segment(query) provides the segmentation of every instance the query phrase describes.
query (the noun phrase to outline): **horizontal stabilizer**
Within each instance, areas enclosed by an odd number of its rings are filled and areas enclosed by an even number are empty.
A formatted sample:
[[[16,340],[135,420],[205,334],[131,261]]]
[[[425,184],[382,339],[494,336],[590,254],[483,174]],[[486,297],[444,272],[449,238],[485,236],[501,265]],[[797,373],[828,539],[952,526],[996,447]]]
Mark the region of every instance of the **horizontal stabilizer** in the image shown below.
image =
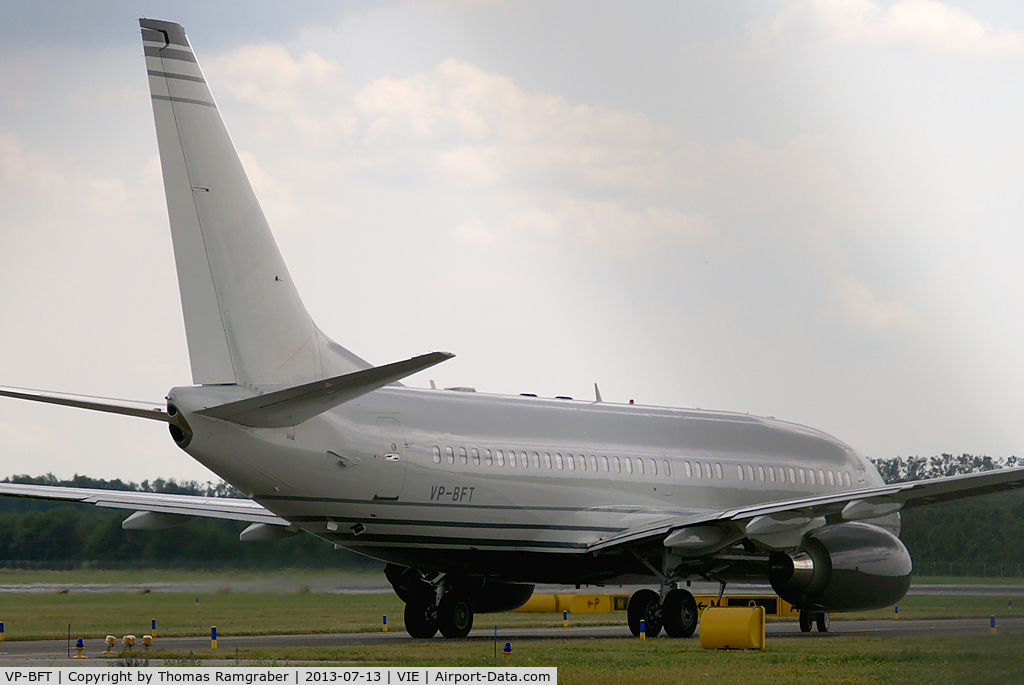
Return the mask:
[[[298,385],[202,410],[196,413],[247,426],[265,428],[277,428],[297,425],[332,408],[392,383],[451,358],[453,354],[445,352],[434,352],[406,360],[309,383]]]
[[[0,386],[0,395],[14,398],[73,407],[138,417],[169,422],[169,418],[164,407],[159,404],[59,393]]]

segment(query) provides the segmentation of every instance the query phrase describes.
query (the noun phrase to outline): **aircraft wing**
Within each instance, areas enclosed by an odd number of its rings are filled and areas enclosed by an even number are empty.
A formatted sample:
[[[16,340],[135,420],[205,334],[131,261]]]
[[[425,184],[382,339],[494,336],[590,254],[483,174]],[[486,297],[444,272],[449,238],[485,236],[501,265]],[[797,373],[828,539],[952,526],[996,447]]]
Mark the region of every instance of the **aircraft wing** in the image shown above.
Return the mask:
[[[246,499],[169,494],[37,485],[0,483],[0,496],[91,504],[101,507],[132,510],[176,517],[200,517],[225,519],[277,526],[288,526],[290,522],[274,514],[254,501]]]
[[[830,523],[878,518],[911,508],[1016,489],[1024,488],[1024,468],[1013,468],[887,485],[879,487],[765,503],[718,511],[695,513],[666,518],[629,529],[590,545],[587,551],[594,552],[637,543],[661,541],[665,547],[680,548],[692,554],[709,553],[744,537],[762,541],[771,547],[783,548],[796,545],[805,533]]]

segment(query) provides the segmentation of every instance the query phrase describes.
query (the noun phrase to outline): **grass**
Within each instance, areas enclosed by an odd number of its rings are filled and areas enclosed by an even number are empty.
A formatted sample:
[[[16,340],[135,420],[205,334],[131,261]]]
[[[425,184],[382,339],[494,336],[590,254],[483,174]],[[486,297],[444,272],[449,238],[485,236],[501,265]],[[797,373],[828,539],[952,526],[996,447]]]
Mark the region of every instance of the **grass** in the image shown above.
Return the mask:
[[[515,641],[513,659],[497,658],[497,665],[558,666],[560,683],[595,685],[618,683],[806,683],[816,685],[836,683],[1024,683],[1020,654],[1024,653],[1024,635],[892,637],[832,636],[769,637],[765,651],[750,652],[701,650],[698,640],[653,640],[611,639]],[[7,639],[63,639],[71,622],[73,636],[94,639],[110,634],[149,633],[151,619],[158,619],[158,636],[208,636],[210,625],[217,625],[220,636],[281,633],[380,631],[381,615],[387,614],[393,631],[402,629],[402,604],[394,594],[343,595],[324,593],[210,593],[197,595],[180,593],[72,593],[6,593],[0,601],[0,620],[5,622]],[[243,665],[285,665],[290,662],[327,661],[358,665],[421,666],[495,666],[492,642],[429,640],[377,645],[322,648],[238,649],[237,656]],[[1010,608],[1005,597],[909,596],[900,602],[901,618],[1024,616],[1024,587]],[[478,626],[506,628],[562,625],[560,614],[512,614],[478,616]],[[29,572],[30,582],[126,582],[126,572]],[[163,660],[230,659],[237,655],[233,650],[201,651],[193,655],[156,649],[149,655],[152,665],[163,665]],[[572,623],[623,623],[623,614],[571,614]],[[265,575],[196,573],[187,579],[260,579]],[[840,618],[892,618],[892,609],[836,616]],[[184,574],[168,572],[168,579],[182,580]]]
[[[158,621],[158,634],[172,636],[206,635],[214,624],[222,635],[236,635],[380,631],[382,616],[387,615],[393,631],[402,627],[404,606],[393,593],[345,595],[329,593],[205,593],[155,592],[144,594],[133,592],[86,593],[72,590],[67,594],[6,592],[0,605],[0,620],[6,624],[6,639],[52,639],[66,637],[69,622],[75,637],[101,638],[108,634],[149,634],[152,618]],[[336,571],[286,571],[274,574],[155,571],[151,572],[104,571],[6,571],[0,574],[0,582],[49,583],[73,585],[87,583],[144,584],[174,580],[182,582],[209,581],[212,586],[245,580],[278,579],[282,587],[298,588],[304,581],[319,577],[340,578]],[[947,595],[908,596],[900,601],[900,619],[975,618],[1024,616],[1024,584],[1019,597],[958,596],[952,584]],[[504,628],[561,626],[561,614],[507,614],[479,615],[477,625]],[[625,618],[622,613],[604,614],[571,614],[570,620],[573,625],[624,624]],[[893,608],[836,615],[835,619],[893,619]],[[377,579],[378,574],[369,572],[345,575]]]
[[[945,683],[956,684],[1024,682],[1020,661],[1024,637],[1016,635],[997,636],[874,638],[833,636],[825,639],[770,638],[764,650],[747,652],[703,650],[697,640],[640,640],[624,639],[522,641],[514,644],[512,659],[496,658],[490,642],[430,640],[398,644],[328,648],[294,648],[239,650],[237,657],[242,665],[324,660],[359,666],[557,666],[559,683],[595,685],[626,683],[742,683],[748,685],[779,682],[813,685],[865,683]],[[236,656],[205,651],[192,656],[201,660]],[[153,651],[150,663],[166,658],[180,659],[182,655]]]
[[[0,573],[0,584],[34,584],[41,583],[70,584],[127,584],[145,587],[147,583],[181,582],[208,582],[227,583],[233,581],[268,580],[288,582],[317,579],[359,578],[378,579],[385,585],[383,574],[379,569],[354,570],[320,569],[283,569],[275,572],[234,570],[216,571],[203,571],[168,569],[126,570],[80,570],[70,571],[2,569]]]

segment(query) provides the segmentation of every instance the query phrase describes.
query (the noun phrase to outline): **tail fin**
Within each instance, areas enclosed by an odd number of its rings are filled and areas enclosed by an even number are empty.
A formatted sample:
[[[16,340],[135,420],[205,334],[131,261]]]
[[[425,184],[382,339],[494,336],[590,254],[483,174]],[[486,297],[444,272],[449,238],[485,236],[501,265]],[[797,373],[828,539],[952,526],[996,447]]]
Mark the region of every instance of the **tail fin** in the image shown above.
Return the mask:
[[[192,373],[194,384],[293,385],[370,368],[369,364],[327,338],[314,324],[299,297],[182,27],[172,22],[140,19]]]

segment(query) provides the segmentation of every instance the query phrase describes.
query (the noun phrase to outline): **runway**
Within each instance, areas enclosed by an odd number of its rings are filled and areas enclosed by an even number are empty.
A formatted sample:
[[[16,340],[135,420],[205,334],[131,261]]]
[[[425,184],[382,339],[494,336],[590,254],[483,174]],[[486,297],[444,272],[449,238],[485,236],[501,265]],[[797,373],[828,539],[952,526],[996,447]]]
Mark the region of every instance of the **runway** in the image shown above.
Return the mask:
[[[767,637],[807,640],[835,639],[844,637],[949,636],[990,635],[990,624],[988,618],[937,620],[832,620],[830,633],[801,633],[796,621],[766,623]],[[227,659],[231,658],[235,649],[296,647],[323,648],[344,646],[400,644],[414,641],[403,630],[393,632],[247,636],[218,635],[218,652]],[[0,666],[105,666],[113,657],[99,655],[105,645],[98,639],[86,641],[88,661],[68,660],[67,641],[15,641],[0,643]],[[542,640],[633,639],[625,625],[587,627],[498,629],[498,642],[525,642]],[[204,651],[210,648],[209,636],[199,637],[162,637],[154,642],[158,648],[178,651]],[[1003,618],[998,620],[998,633],[1024,635],[1024,618]],[[479,627],[466,640],[484,643],[494,641],[494,628]],[[143,658],[145,651],[137,647],[136,655]],[[439,643],[444,639],[436,636]]]

